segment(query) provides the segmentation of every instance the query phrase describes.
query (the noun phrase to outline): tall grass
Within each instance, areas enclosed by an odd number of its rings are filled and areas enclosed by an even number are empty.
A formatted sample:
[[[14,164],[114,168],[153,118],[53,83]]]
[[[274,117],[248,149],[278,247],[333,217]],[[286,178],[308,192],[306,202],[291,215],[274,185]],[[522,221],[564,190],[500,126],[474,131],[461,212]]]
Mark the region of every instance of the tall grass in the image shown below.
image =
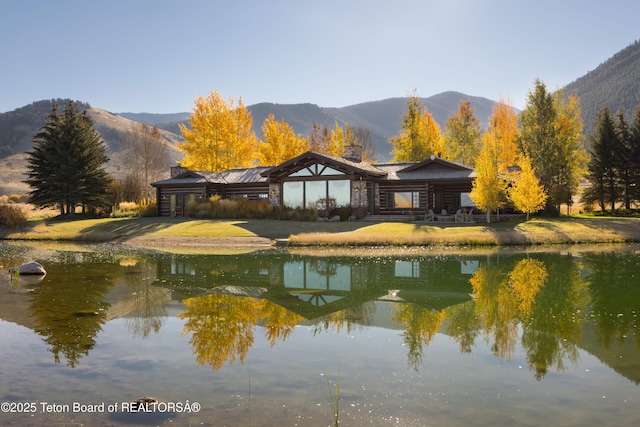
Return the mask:
[[[26,214],[20,207],[13,205],[0,205],[0,223],[12,229],[24,227],[27,223],[28,219]]]
[[[242,198],[226,199],[221,198],[216,195],[205,201],[192,201],[187,204],[186,215],[190,217],[197,218],[230,219],[274,219],[289,220],[314,221],[318,218],[318,213],[317,209],[292,209],[272,206],[268,200],[250,200]]]

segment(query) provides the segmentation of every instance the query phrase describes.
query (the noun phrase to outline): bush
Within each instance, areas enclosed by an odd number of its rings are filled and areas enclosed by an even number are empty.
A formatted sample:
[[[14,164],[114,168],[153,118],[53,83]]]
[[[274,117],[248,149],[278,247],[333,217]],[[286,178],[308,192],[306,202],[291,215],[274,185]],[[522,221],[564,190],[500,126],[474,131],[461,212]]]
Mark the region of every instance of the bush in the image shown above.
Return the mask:
[[[8,196],[8,203],[16,203],[14,204],[21,203],[27,203],[29,199],[29,196],[25,194],[12,194]]]
[[[25,213],[18,207],[9,205],[0,205],[0,224],[4,224],[10,228],[19,228],[24,227],[27,223],[27,217]]]
[[[217,194],[205,201],[192,201],[187,204],[185,212],[186,216],[198,218],[237,219],[273,219],[290,220],[315,221],[318,216],[318,209],[296,209],[276,207],[272,206],[269,201],[265,199],[259,200],[251,200],[243,198],[227,199],[222,199]]]
[[[156,216],[156,203],[154,202],[139,204],[132,202],[121,202],[111,216],[116,218],[131,217],[147,217]]]
[[[157,210],[155,201],[153,202],[147,203],[139,207],[138,214],[138,216],[143,217],[153,217],[157,216]]]

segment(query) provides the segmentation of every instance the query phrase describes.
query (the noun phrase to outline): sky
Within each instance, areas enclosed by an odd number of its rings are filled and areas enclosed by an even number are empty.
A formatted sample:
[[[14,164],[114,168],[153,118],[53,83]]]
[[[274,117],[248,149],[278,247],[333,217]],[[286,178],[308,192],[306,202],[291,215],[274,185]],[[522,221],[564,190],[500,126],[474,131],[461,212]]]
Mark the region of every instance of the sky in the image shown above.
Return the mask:
[[[196,98],[217,92],[225,98],[241,99],[246,106],[266,101],[281,104],[312,103],[324,107],[340,107],[416,93],[423,98],[450,90],[494,100],[505,99],[519,109],[525,106],[527,93],[538,78],[554,91],[580,77],[640,38],[640,1],[634,0],[184,0],[0,0],[0,112],[10,111],[42,99],[72,98],[112,112],[174,113],[191,111]]]

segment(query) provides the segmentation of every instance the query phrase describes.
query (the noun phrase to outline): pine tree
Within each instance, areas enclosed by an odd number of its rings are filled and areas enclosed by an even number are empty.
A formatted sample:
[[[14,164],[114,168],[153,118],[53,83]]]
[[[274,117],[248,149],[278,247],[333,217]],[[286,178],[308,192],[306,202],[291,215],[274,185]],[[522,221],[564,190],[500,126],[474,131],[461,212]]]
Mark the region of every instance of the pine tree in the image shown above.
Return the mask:
[[[639,165],[634,162],[632,139],[632,132],[630,127],[625,118],[624,110],[620,109],[616,115],[616,119],[615,123],[616,129],[617,144],[619,148],[616,158],[616,167],[622,193],[622,198],[624,205],[627,210],[631,209],[631,204],[633,200],[635,183],[634,178],[635,171]]]
[[[555,96],[547,91],[546,86],[540,80],[536,80],[533,90],[529,92],[526,106],[520,116],[521,121],[520,140],[521,151],[531,158],[532,165],[549,195],[546,208],[550,212],[558,214],[562,203],[570,204],[573,195],[577,190],[579,177],[583,174],[587,156],[583,146],[582,123],[578,98],[572,95],[565,100],[560,90]]]
[[[480,139],[481,133],[479,120],[474,114],[470,101],[460,101],[459,106],[459,110],[448,118],[445,126],[444,137],[450,159],[457,161],[469,166],[473,167],[480,148]]]
[[[630,154],[630,158],[629,160],[631,164],[636,165],[632,172],[632,179],[634,192],[633,193],[633,200],[640,200],[640,168],[636,167],[640,164],[640,106],[638,106],[635,111],[633,123],[631,129],[629,142]]]
[[[426,108],[422,108],[420,99],[415,92],[407,98],[407,111],[403,117],[402,124],[403,129],[400,131],[400,135],[389,139],[393,146],[392,154],[395,161],[404,162],[420,161],[429,158],[432,154],[441,157],[446,157],[446,149],[444,139],[441,134],[439,125]]]
[[[608,107],[605,107],[598,115],[596,126],[593,132],[590,136],[590,160],[588,164],[588,171],[587,178],[590,184],[583,194],[583,200],[588,203],[598,202],[601,210],[605,211],[607,202],[611,205],[612,212],[615,208],[615,204],[619,197],[620,191],[618,184],[618,175],[616,165],[616,159],[620,152],[619,141],[616,132],[616,127],[614,119]]]
[[[84,211],[94,212],[99,208],[108,207],[107,189],[109,178],[105,170],[105,165],[108,160],[105,143],[94,128],[93,122],[84,110],[81,114],[70,101],[60,116],[57,111],[57,105],[54,105],[48,121],[34,137],[34,149],[28,153],[28,179],[24,181],[34,189],[29,194],[31,203],[39,207],[58,207],[62,215],[74,213],[76,204],[81,204]]]

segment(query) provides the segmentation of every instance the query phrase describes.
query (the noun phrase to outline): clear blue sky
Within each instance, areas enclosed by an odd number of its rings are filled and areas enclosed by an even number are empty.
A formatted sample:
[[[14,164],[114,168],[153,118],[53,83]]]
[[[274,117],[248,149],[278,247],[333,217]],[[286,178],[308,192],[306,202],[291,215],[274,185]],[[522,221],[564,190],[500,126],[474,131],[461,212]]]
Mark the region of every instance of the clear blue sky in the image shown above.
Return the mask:
[[[403,97],[415,89],[423,98],[448,90],[494,99],[507,98],[520,109],[536,77],[542,80],[551,91],[566,85],[640,38],[640,0],[321,0],[102,0],[0,0],[0,112],[9,111],[41,99],[73,98],[113,112],[143,112],[162,113],[190,111],[196,98],[216,91],[225,97],[242,98],[246,106],[260,102],[291,103],[313,103],[325,107],[338,107],[393,97]]]

